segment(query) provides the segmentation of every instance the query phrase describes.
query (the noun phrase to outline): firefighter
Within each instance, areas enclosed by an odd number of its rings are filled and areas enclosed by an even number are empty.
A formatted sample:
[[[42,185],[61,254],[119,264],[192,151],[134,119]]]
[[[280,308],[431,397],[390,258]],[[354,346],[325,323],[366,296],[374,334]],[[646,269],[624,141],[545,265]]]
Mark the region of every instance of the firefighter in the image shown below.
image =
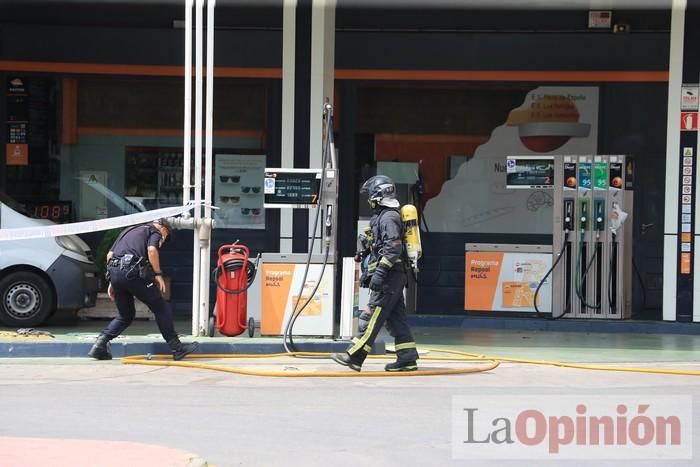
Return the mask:
[[[108,296],[116,303],[118,314],[99,335],[88,355],[98,360],[108,360],[113,358],[108,346],[109,341],[120,335],[133,321],[135,314],[134,297],[138,298],[154,313],[159,330],[172,352],[174,360],[180,360],[198,348],[198,342],[187,344],[180,341],[174,327],[171,308],[162,295],[165,290],[165,283],[162,276],[159,251],[169,238],[172,230],[167,220],[161,219],[149,224],[135,226],[124,230],[117,238],[107,255]]]
[[[408,260],[403,240],[404,230],[399,209],[400,205],[395,196],[395,185],[389,177],[378,175],[366,180],[361,189],[361,193],[368,192],[368,201],[373,212],[370,222],[372,242],[367,274],[371,292],[368,305],[371,311],[366,329],[362,335],[355,339],[346,352],[332,355],[333,360],[356,371],[360,371],[364,361],[370,351],[381,328],[385,324],[395,342],[397,361],[386,365],[385,371],[416,371],[418,355],[415,342],[408,324],[403,292],[407,282],[407,266]]]

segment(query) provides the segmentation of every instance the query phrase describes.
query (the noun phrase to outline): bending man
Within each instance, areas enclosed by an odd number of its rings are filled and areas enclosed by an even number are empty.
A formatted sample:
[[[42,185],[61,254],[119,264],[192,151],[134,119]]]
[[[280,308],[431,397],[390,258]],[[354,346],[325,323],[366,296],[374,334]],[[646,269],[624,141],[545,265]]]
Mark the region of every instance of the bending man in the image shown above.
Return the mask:
[[[108,360],[113,357],[108,347],[109,341],[120,335],[133,321],[135,314],[134,296],[145,304],[154,313],[159,330],[172,351],[174,360],[180,360],[197,349],[199,343],[184,344],[180,341],[174,327],[171,308],[162,295],[165,290],[165,283],[162,276],[159,251],[171,235],[171,227],[164,218],[153,223],[127,228],[120,234],[107,255],[108,276],[109,282],[108,295],[116,304],[119,313],[100,334],[88,355],[99,360]]]

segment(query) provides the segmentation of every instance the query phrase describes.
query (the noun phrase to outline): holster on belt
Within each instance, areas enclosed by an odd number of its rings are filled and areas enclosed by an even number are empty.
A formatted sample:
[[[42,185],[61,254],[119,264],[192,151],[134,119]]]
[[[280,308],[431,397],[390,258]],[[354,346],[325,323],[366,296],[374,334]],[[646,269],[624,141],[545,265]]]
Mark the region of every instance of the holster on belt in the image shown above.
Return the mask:
[[[116,268],[126,272],[126,279],[132,279],[136,277],[149,281],[153,280],[155,276],[153,269],[150,263],[146,258],[133,255],[134,254],[127,254],[118,258],[113,258],[108,262],[108,266]],[[109,269],[106,275],[109,276]]]

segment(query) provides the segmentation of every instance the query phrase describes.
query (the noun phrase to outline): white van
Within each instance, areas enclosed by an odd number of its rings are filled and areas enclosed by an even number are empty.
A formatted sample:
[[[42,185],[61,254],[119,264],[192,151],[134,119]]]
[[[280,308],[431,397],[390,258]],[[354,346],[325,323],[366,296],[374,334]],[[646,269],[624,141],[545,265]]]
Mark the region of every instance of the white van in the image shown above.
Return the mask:
[[[57,311],[64,312],[95,306],[98,288],[98,276],[99,269],[94,263],[89,246],[76,235],[25,240],[0,241],[0,324],[16,328],[39,326]],[[51,224],[50,221],[30,218],[22,213],[22,207],[6,195],[0,192],[0,228],[20,228]]]

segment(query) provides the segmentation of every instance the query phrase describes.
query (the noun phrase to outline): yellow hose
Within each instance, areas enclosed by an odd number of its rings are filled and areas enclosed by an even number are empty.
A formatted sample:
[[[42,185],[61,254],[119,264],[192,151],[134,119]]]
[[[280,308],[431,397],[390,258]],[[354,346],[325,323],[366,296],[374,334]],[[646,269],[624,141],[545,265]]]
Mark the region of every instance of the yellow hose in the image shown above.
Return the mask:
[[[406,372],[395,372],[375,371],[365,372],[343,371],[277,371],[255,370],[200,363],[177,361],[172,361],[172,355],[154,355],[150,361],[144,355],[125,357],[121,359],[122,363],[157,366],[175,366],[204,369],[255,376],[284,377],[364,377],[423,376],[449,375],[475,373],[489,371],[496,368],[502,362],[552,366],[587,370],[646,373],[692,376],[700,376],[700,371],[691,371],[672,369],[626,367],[569,363],[554,361],[522,359],[482,355],[454,350],[431,348],[421,348],[420,350],[431,352],[455,355],[459,357],[431,356],[422,356],[420,360],[437,361],[466,362],[491,362],[477,367],[428,369]],[[262,359],[293,356],[304,357],[329,357],[331,353],[313,352],[293,352],[289,353],[263,354],[190,354],[187,359],[235,358],[240,359]],[[389,357],[378,355],[369,355],[373,359],[385,359]]]
[[[176,366],[203,369],[255,376],[282,377],[376,377],[399,376],[430,376],[463,374],[489,371],[497,367],[499,363],[486,358],[474,358],[469,356],[457,358],[451,357],[422,357],[423,360],[473,362],[491,362],[477,367],[429,369],[406,372],[396,372],[374,371],[365,372],[343,371],[279,371],[257,370],[181,361],[172,361],[172,355],[154,355],[150,361],[144,355],[121,358],[121,362],[125,364],[134,364],[156,366]],[[289,356],[310,357],[329,357],[331,353],[311,352],[292,352],[290,353],[264,354],[191,354],[186,358],[191,359],[226,358],[249,359],[260,359]],[[374,359],[388,358],[385,356],[368,356]],[[449,351],[434,349],[435,352],[452,353]]]
[[[641,373],[666,374],[690,376],[700,376],[700,371],[694,371],[671,369],[650,368],[624,367],[601,365],[579,364],[553,361],[520,359],[506,357],[488,356],[458,351],[449,351],[445,350],[446,353],[452,353],[467,356],[474,358],[482,358],[494,361],[501,362],[518,363],[540,365],[555,366],[559,367],[589,370],[604,371],[630,372]],[[429,351],[434,349],[425,349]]]

